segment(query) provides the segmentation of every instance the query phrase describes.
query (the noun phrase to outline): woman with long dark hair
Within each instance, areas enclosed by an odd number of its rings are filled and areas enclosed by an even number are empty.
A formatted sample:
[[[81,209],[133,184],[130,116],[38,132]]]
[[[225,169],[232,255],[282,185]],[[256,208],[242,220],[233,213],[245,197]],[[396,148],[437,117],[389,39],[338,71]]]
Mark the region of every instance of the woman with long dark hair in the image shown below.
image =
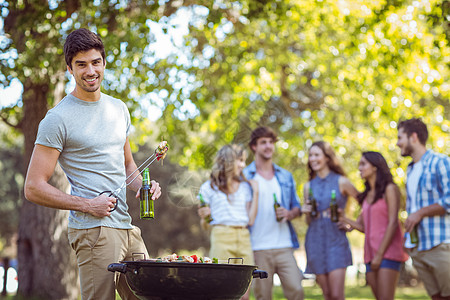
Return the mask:
[[[346,268],[353,263],[350,248],[345,229],[340,230],[336,221],[332,223],[330,205],[333,190],[338,207],[343,210],[346,205],[348,196],[356,197],[358,192],[347,178],[331,146],[327,142],[319,141],[312,144],[309,150],[308,164],[309,182],[305,184],[304,189],[305,202],[301,209],[306,216],[306,220],[309,226],[305,239],[305,246],[307,258],[307,265],[305,273],[311,273],[316,275],[316,281],[322,289],[325,300],[342,300],[346,297],[344,292]],[[308,196],[311,190],[317,204],[317,216],[311,217],[312,208]]]
[[[403,237],[398,216],[400,201],[400,192],[398,187],[393,181],[392,175],[385,159],[379,152],[364,152],[359,163],[359,170],[361,178],[365,180],[365,190],[357,198],[362,207],[362,212],[356,221],[351,220],[342,215],[340,219],[341,223],[350,225],[353,228],[365,233],[364,256],[364,260],[366,264],[366,272],[367,280],[377,300],[394,299],[395,291],[399,276],[399,272],[402,262],[406,261],[407,255],[403,249]]]

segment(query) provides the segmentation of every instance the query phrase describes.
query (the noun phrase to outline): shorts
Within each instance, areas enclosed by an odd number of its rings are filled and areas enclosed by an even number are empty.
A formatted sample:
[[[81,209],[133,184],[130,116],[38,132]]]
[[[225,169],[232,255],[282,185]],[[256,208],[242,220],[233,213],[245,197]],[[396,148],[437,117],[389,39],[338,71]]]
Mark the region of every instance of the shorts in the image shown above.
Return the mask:
[[[400,271],[401,265],[402,262],[393,260],[385,259],[383,259],[381,263],[379,268],[386,268],[391,269],[396,271]],[[371,263],[367,263],[366,266],[366,273],[371,272]]]

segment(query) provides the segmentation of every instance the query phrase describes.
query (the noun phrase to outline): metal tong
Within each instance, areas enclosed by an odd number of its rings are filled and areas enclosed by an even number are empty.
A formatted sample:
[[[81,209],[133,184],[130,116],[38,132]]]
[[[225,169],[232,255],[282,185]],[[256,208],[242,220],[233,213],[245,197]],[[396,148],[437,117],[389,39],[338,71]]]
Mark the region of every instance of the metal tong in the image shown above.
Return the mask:
[[[113,209],[110,210],[110,212],[116,210],[118,203],[120,198],[119,195],[121,191],[122,190],[131,184],[135,179],[141,175],[146,168],[147,168],[156,160],[164,159],[165,156],[168,149],[167,142],[161,152],[157,151],[162,148],[159,146],[155,149],[154,153],[150,156],[134,171],[129,175],[128,176],[123,183],[119,188],[113,191],[104,191],[99,194],[99,196],[106,193],[109,193],[108,197],[114,196],[117,200]],[[129,182],[127,184],[127,180],[134,174],[141,169],[142,166],[144,166],[140,172]],[[151,159],[152,159],[148,164],[147,162]]]

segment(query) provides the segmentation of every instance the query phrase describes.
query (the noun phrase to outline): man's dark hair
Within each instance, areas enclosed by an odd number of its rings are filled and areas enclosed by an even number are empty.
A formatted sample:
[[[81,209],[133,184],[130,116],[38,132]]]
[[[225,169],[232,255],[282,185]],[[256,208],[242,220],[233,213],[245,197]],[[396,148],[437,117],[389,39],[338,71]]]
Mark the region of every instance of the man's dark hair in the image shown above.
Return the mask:
[[[426,145],[426,142],[428,138],[428,132],[426,124],[420,119],[416,118],[406,120],[399,122],[398,126],[398,130],[403,129],[403,130],[407,135],[409,137],[414,133],[416,133],[420,142],[422,145]]]
[[[98,50],[101,54],[103,59],[103,63],[105,64],[105,52],[103,43],[99,36],[89,30],[84,28],[80,28],[70,33],[67,37],[64,46],[64,50],[65,60],[67,65],[72,70],[72,61],[75,56],[80,52],[85,52],[94,49]]]
[[[279,139],[277,139],[277,135],[270,127],[262,126],[261,126],[252,131],[250,140],[249,144],[250,150],[251,148],[253,152],[252,146],[256,145],[258,139],[261,138],[265,137],[272,138],[273,142],[275,142]]]

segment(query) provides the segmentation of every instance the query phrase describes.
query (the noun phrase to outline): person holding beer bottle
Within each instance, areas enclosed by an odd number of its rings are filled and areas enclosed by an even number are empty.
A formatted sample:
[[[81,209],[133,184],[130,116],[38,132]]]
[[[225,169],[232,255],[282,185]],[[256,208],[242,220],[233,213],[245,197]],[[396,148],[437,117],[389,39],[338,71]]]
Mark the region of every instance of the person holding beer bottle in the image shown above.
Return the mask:
[[[357,230],[365,233],[364,254],[364,259],[366,266],[366,275],[368,284],[369,284],[376,299],[394,299],[395,291],[399,277],[399,273],[402,262],[406,261],[408,256],[403,249],[403,236],[398,215],[400,204],[400,192],[398,186],[393,182],[393,178],[387,163],[383,156],[378,152],[369,151],[363,153],[359,163],[359,170],[361,178],[365,180],[365,191],[358,196],[358,201],[362,207],[362,212],[356,221],[350,220],[343,213],[340,218],[341,225],[348,225]]]
[[[220,260],[226,260],[229,258],[243,258],[243,263],[247,265],[254,265],[254,260],[251,246],[250,235],[248,227],[253,225],[257,213],[258,205],[258,187],[255,181],[246,179],[242,172],[245,166],[246,152],[242,146],[232,144],[223,146],[218,152],[215,159],[210,176],[210,179],[201,186],[198,197],[200,201],[198,213],[201,219],[202,227],[206,228],[208,224],[212,226],[210,237],[211,246],[209,255]],[[249,299],[249,290],[243,295],[242,299]]]
[[[141,235],[140,229],[132,224],[132,219],[128,211],[125,188],[113,197],[101,192],[115,189],[121,186],[130,175],[139,173],[130,148],[131,118],[125,103],[100,91],[106,64],[105,48],[102,41],[98,35],[83,27],[71,32],[67,37],[64,44],[64,55],[68,71],[75,79],[75,86],[72,92],[64,97],[56,106],[49,110],[45,117],[40,123],[32,156],[28,168],[24,189],[26,199],[39,205],[62,210],[70,210],[68,221],[68,239],[77,257],[81,294],[81,299],[114,299],[117,290],[122,299],[137,299],[127,284],[125,274],[114,274],[106,269],[110,263],[133,259],[133,253],[144,253],[148,258],[148,252]],[[71,185],[70,194],[60,191],[48,183],[54,171],[58,161]],[[142,180],[140,175],[132,181],[134,175],[128,179],[128,189],[135,191],[138,199]],[[158,199],[162,193],[158,182],[152,180],[150,189],[152,201]]]
[[[404,223],[406,232],[412,234],[416,233],[418,242],[412,245],[408,240],[405,244],[412,259],[413,264],[425,286],[427,292],[433,300],[450,299],[450,157],[427,148],[428,132],[427,125],[420,119],[414,118],[398,122],[398,136],[397,144],[403,157],[411,157],[412,159],[407,168],[406,192],[407,196],[406,205],[408,216]]]
[[[309,199],[305,199],[305,203],[302,208],[302,212],[306,214],[306,220],[309,225],[305,239],[305,246],[307,257],[307,265],[305,273],[311,273],[316,275],[316,280],[323,292],[324,299],[340,300],[345,298],[344,290],[346,267],[352,264],[352,257],[345,230],[339,230],[337,219],[332,213],[333,201],[335,201],[340,210],[345,208],[348,196],[357,197],[358,191],[345,176],[344,171],[330,145],[322,140],[312,144],[309,150],[308,164],[309,180],[304,186],[304,194],[307,198],[311,191],[314,197],[317,209],[317,217],[312,217],[312,206]]]
[[[273,162],[277,137],[276,133],[269,127],[261,126],[252,131],[250,138],[249,146],[254,155],[254,161],[243,170],[247,178],[257,180],[259,188],[258,212],[254,225],[250,227],[251,239],[256,264],[259,268],[268,272],[269,278],[262,280],[253,281],[253,289],[256,300],[272,300],[273,277],[275,273],[279,276],[283,290],[284,297],[289,300],[298,300],[303,299],[302,274],[294,255],[294,249],[299,248],[299,244],[296,232],[291,221],[301,215],[300,205],[295,182],[291,173]],[[273,194],[280,206],[275,208]]]

